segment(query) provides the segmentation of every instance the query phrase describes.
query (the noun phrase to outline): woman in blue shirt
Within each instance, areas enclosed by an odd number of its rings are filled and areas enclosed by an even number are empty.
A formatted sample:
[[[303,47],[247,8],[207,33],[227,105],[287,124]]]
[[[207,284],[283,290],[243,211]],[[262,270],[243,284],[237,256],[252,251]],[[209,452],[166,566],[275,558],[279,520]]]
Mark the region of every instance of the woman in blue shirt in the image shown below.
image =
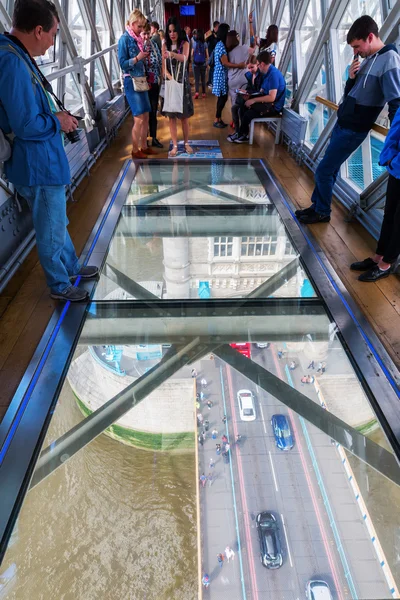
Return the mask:
[[[149,114],[151,107],[147,91],[135,91],[134,87],[133,78],[146,76],[145,63],[149,57],[149,53],[144,51],[144,40],[140,35],[146,23],[146,17],[136,8],[129,17],[125,32],[121,37],[118,44],[118,52],[119,62],[124,75],[124,83],[125,93],[132,113],[134,117],[134,123],[132,131],[132,158],[145,158],[150,154],[155,154],[153,149],[147,147],[147,136],[149,121]]]
[[[227,36],[230,28],[228,24],[223,23],[219,25],[217,36],[218,41],[215,47],[213,55],[214,64],[213,83],[212,93],[218,97],[214,127],[219,128],[223,128],[227,127],[227,124],[223,122],[221,117],[228,98],[228,68],[243,69],[247,67],[245,62],[237,64],[229,63],[226,45]]]

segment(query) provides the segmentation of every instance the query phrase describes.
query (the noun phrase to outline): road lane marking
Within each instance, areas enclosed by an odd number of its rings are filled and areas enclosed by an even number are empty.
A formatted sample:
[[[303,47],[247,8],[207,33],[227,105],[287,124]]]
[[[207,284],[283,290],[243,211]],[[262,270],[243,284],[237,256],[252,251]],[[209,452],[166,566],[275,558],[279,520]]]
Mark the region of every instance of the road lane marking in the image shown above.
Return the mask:
[[[284,530],[284,531],[287,547],[289,559],[291,567],[293,567],[292,557],[291,554],[288,537],[285,523],[284,518],[282,513],[281,515],[282,522]]]
[[[260,405],[260,409],[261,415],[264,431],[266,433],[267,433],[264,417],[261,404]]]
[[[272,457],[271,453],[269,450],[269,455],[271,466],[273,477],[275,485],[276,492],[280,491],[278,490],[277,479],[275,473]]]

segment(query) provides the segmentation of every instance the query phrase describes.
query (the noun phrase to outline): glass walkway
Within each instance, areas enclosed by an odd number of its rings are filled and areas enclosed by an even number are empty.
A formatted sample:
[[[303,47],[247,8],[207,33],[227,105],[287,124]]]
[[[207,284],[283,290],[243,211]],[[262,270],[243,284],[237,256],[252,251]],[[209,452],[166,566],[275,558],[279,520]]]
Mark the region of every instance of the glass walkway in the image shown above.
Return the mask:
[[[308,231],[299,228],[286,196],[263,161],[155,161],[125,165],[84,252],[83,259],[102,268],[99,281],[84,284],[93,297],[89,306],[62,306],[51,322],[0,428],[1,547],[0,599],[80,599],[185,600],[201,598],[243,600],[333,600],[398,598],[400,585],[400,422],[397,371]]]

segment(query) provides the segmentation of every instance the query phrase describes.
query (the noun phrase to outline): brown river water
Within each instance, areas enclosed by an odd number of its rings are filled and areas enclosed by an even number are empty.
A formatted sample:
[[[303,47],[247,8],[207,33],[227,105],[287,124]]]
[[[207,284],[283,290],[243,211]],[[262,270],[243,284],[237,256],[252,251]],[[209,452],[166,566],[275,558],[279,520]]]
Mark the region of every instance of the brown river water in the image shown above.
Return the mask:
[[[1,600],[123,600],[196,600],[198,591],[195,452],[176,454],[144,451],[136,449],[101,435],[27,494],[0,573],[8,569],[15,571],[15,575],[0,595]],[[47,440],[53,440],[83,419],[70,388],[66,382],[47,436]]]

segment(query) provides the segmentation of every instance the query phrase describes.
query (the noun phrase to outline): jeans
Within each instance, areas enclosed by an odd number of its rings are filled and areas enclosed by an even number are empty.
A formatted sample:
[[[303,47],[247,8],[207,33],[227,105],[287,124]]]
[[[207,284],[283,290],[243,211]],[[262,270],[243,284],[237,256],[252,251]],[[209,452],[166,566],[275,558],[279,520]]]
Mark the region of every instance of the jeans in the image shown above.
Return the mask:
[[[150,99],[151,110],[149,114],[149,125],[150,137],[154,139],[157,137],[157,115],[160,87],[158,83],[153,83],[155,84],[151,84],[150,90],[148,91],[149,101]]]
[[[264,103],[258,102],[254,103],[250,109],[243,104],[239,111],[240,123],[239,135],[248,135],[249,131],[250,124],[253,119],[258,118],[264,117],[273,116],[277,113],[271,103]]]
[[[71,285],[69,277],[79,274],[80,266],[72,241],[67,230],[68,220],[66,213],[66,201],[65,186],[16,186],[18,193],[25,198],[32,211],[33,223],[36,235],[36,242],[40,263],[45,273],[47,284],[53,292],[62,292]]]
[[[221,118],[222,112],[225,106],[228,99],[228,94],[218,96],[216,114],[216,118],[219,119]]]
[[[332,132],[330,142],[320,163],[315,173],[315,187],[312,195],[311,200],[316,212],[325,216],[329,216],[331,211],[332,195],[334,186],[341,166],[360,145],[368,135],[368,132],[356,132],[348,129],[344,129],[336,124]]]
[[[197,94],[199,91],[200,80],[201,78],[202,89],[202,93],[205,94],[206,92],[206,84],[205,80],[206,76],[206,65],[197,65],[193,64],[193,68],[195,80],[195,90]]]
[[[396,261],[400,253],[400,180],[389,174],[389,178],[387,188],[385,208],[383,221],[380,236],[377,247],[376,253],[383,256],[383,262],[391,264]]]

